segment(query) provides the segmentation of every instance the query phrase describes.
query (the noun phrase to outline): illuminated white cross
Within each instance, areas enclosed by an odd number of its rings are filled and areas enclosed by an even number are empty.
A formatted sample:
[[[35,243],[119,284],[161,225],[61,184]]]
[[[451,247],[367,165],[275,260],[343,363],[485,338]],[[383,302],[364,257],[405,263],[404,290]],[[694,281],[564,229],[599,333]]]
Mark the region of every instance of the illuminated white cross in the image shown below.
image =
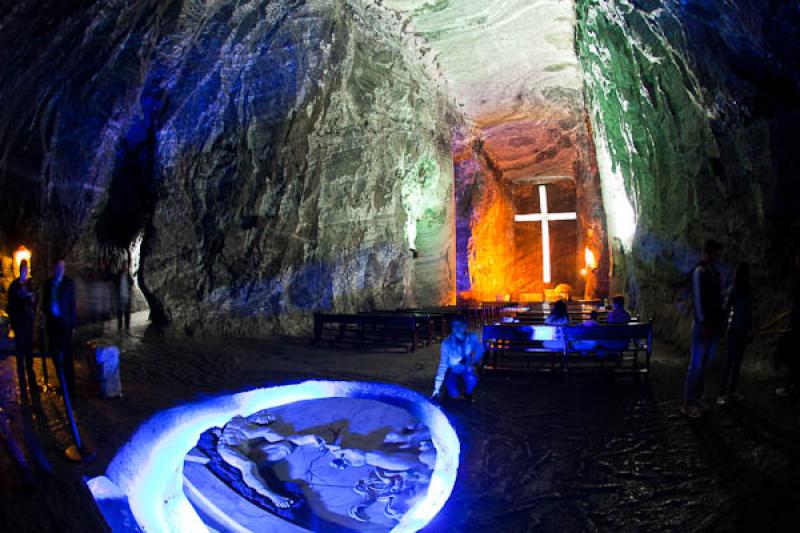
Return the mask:
[[[542,247],[543,269],[543,281],[548,284],[551,280],[550,240],[549,227],[549,221],[576,220],[578,215],[574,212],[560,213],[548,213],[547,192],[545,185],[539,185],[540,213],[515,215],[515,222],[541,222],[542,226]]]

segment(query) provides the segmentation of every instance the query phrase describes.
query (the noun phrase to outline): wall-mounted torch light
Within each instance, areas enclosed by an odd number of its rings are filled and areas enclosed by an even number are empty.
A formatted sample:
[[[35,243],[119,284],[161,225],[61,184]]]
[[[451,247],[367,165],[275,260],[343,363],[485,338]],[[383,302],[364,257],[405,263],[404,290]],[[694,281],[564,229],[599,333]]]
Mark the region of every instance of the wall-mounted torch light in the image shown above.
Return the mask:
[[[32,252],[25,247],[26,246],[21,246],[13,253],[14,276],[17,277],[20,275],[20,267],[22,260],[27,261],[28,265],[29,272],[32,272],[31,263]]]
[[[585,266],[580,272],[582,276],[586,276],[590,272],[596,269],[597,265],[596,260],[594,254],[589,247],[586,247],[584,255],[585,261]]]

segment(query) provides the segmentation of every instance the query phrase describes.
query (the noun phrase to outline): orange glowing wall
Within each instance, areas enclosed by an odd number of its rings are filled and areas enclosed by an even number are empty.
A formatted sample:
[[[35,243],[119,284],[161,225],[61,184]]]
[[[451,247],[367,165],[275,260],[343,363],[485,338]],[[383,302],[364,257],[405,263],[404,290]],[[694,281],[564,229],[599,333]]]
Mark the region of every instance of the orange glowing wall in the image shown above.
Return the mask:
[[[514,237],[513,228],[514,212],[511,200],[504,190],[496,183],[485,191],[481,202],[475,210],[471,220],[472,237],[469,242],[469,253],[468,257],[471,289],[470,299],[482,301],[494,301],[505,296],[513,286],[514,278],[514,260],[515,254],[513,249]]]

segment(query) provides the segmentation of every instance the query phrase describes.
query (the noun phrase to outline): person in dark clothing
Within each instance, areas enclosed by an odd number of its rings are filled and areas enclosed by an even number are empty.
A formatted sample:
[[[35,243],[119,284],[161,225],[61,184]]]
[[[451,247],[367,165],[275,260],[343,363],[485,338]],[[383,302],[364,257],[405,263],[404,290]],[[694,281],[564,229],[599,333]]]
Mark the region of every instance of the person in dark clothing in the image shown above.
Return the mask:
[[[737,392],[738,378],[753,314],[752,310],[753,304],[749,265],[741,262],[737,267],[734,284],[727,296],[725,307],[728,317],[727,356],[720,387],[720,393],[717,399],[717,404],[725,406],[731,399],[739,401],[741,397]]]
[[[699,418],[702,414],[702,400],[704,389],[704,377],[705,371],[713,360],[723,327],[724,318],[721,279],[716,267],[720,259],[722,248],[722,244],[710,239],[704,247],[704,258],[694,269],[691,276],[692,298],[694,309],[694,319],[692,327],[692,340],[691,356],[686,377],[683,413],[692,418]]]
[[[131,307],[131,293],[133,286],[133,280],[129,270],[128,262],[126,260],[114,280],[115,286],[117,310],[117,321],[118,331],[122,331],[123,325],[127,333],[130,329]]]
[[[20,390],[20,398],[25,398],[26,392],[26,370],[27,372],[27,380],[32,396],[38,394],[36,375],[33,366],[33,350],[35,326],[36,304],[36,293],[32,281],[29,276],[29,267],[27,261],[23,260],[20,264],[20,276],[9,286],[7,312],[9,316],[10,324],[14,332],[18,378]]]
[[[785,386],[779,388],[775,391],[779,396],[790,397],[795,397],[800,395],[800,357],[797,352],[800,344],[800,251],[795,253],[794,262],[794,278],[792,298],[792,306],[790,318],[789,331],[786,336],[782,341],[783,350],[785,353],[785,361],[788,373]]]
[[[625,308],[625,297],[622,295],[617,295],[612,298],[613,310],[608,314],[607,321],[610,324],[628,324],[632,319],[631,315]]]
[[[43,308],[46,318],[46,324],[48,341],[56,363],[62,365],[66,383],[64,384],[70,396],[74,397],[75,386],[72,338],[77,323],[75,293],[75,284],[71,279],[65,276],[65,259],[58,259],[54,266],[54,276],[47,280],[44,291]]]

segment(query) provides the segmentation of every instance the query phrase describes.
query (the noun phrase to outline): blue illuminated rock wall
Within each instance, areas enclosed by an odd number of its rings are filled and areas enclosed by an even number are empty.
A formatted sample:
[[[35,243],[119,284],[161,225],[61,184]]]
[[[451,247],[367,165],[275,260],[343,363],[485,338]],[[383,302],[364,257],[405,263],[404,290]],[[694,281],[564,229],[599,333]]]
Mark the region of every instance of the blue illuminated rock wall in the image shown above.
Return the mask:
[[[725,243],[726,276],[736,261],[748,261],[753,265],[758,299],[757,324],[764,325],[788,306],[791,254],[800,233],[800,221],[796,179],[800,158],[795,141],[800,109],[800,8],[797,3],[762,0],[707,1],[639,0],[579,0],[576,43],[583,69],[611,236],[615,243],[615,286],[626,291],[642,313],[658,317],[661,331],[685,342],[691,309],[683,295],[683,276],[698,260],[704,239],[714,238]],[[627,234],[625,208],[632,208],[636,224],[635,234]]]
[[[66,252],[79,275],[96,268],[96,258],[103,247],[124,246],[143,231],[140,282],[156,318],[188,333],[257,333],[305,331],[311,311],[364,309],[445,302],[454,292],[453,218],[450,128],[458,122],[417,42],[403,33],[396,19],[369,0],[259,1],[250,3],[151,0],[135,2],[66,2],[24,1],[0,12],[0,183],[2,187],[0,237],[3,247],[24,241],[43,261]]]

